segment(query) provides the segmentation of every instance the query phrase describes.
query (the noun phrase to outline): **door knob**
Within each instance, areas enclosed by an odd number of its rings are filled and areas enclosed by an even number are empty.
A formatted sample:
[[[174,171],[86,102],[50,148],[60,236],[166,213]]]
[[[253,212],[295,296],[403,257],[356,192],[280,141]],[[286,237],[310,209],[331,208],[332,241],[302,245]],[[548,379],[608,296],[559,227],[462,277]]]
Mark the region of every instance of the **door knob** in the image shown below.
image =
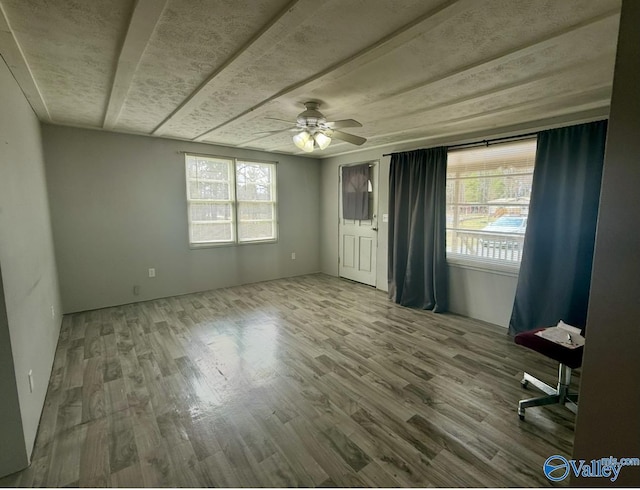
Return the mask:
[[[376,227],[372,227],[373,232],[374,231],[378,231],[378,228]]]

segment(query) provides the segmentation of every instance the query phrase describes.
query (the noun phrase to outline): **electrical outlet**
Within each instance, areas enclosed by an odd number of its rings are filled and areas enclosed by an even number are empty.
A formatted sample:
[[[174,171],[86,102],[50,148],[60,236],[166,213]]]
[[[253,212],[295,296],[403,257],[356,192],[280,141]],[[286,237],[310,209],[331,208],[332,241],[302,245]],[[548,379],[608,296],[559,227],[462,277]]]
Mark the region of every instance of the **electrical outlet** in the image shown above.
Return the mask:
[[[51,305],[51,313],[52,319],[55,319],[55,309],[54,305]]]
[[[134,285],[133,288],[133,293],[135,296],[139,295],[140,291],[140,287],[136,285]]]
[[[291,260],[296,260],[296,254],[297,253],[293,252],[291,254]]]
[[[32,370],[29,370],[28,374],[29,388],[31,393],[33,393],[34,389],[34,383]]]
[[[149,268],[148,273],[149,277],[152,278],[156,277],[156,272],[155,268]]]

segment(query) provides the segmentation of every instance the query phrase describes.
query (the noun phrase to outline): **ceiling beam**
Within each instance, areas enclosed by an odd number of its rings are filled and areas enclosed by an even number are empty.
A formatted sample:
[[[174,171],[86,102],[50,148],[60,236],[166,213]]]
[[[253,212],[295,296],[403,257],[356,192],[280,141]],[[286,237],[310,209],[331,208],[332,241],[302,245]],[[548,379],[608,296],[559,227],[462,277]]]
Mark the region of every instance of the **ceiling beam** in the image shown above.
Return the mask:
[[[269,103],[283,96],[302,89],[308,93],[315,87],[336,79],[394,50],[418,36],[471,7],[474,0],[447,0],[436,8],[426,13],[355,54],[319,72],[308,78],[287,87],[221,124],[193,138],[194,141],[202,141],[211,133],[247,115]]]
[[[168,0],[138,0],[133,11],[127,32],[124,39],[116,67],[110,95],[103,123],[103,128],[109,130],[114,128],[119,117],[136,70],[148,43],[160,18]]]
[[[376,144],[376,140],[386,139],[391,136],[405,134],[409,132],[429,134],[437,130],[438,137],[457,134],[461,133],[455,130],[447,132],[448,128],[454,128],[462,124],[467,124],[472,121],[481,121],[498,116],[502,116],[532,109],[538,110],[543,109],[549,119],[588,110],[597,110],[602,117],[607,117],[611,91],[611,83],[599,84],[584,90],[579,94],[565,93],[528,100],[468,115],[446,119],[438,119],[437,123],[429,122],[411,128],[389,132],[369,138],[367,147],[334,154],[340,154],[351,153],[395,145],[402,145],[430,139],[424,136],[414,137],[409,136],[404,139],[395,141],[391,143],[387,142]],[[351,148],[348,143],[336,141],[330,148],[342,147]],[[264,151],[276,151],[284,145],[279,144],[269,148],[260,148]],[[482,123],[484,127],[491,128],[491,124]],[[567,106],[568,99],[572,103]],[[303,152],[297,152],[293,154],[303,154]]]
[[[607,62],[611,59],[604,55],[600,55],[594,59],[585,62],[564,66],[544,74],[537,74],[531,77],[525,79],[491,88],[491,89],[469,95],[462,96],[458,98],[440,102],[427,106],[420,107],[409,112],[384,118],[380,118],[376,120],[376,124],[385,123],[389,123],[393,124],[393,120],[405,119],[410,116],[419,116],[423,117],[430,112],[438,109],[454,107],[458,105],[470,103],[479,103],[499,97],[509,96],[511,94],[517,95],[519,91],[524,90],[528,87],[532,87],[542,82],[550,83],[553,79],[566,74],[575,73],[598,66],[606,66]],[[593,86],[581,86],[581,92],[592,91]],[[611,87],[611,81],[604,84],[597,84],[598,89],[604,86]],[[558,94],[550,96],[551,98],[564,96],[567,94]]]
[[[162,135],[165,127],[171,123],[184,117],[207,100],[210,92],[217,85],[218,79],[225,73],[231,73],[241,69],[248,59],[258,58],[271,49],[289,32],[292,27],[301,23],[315,12],[323,3],[316,0],[293,0],[288,4],[235,53],[212,73],[166,118],[152,131],[152,135]]]
[[[285,95],[306,94],[311,93],[315,88],[332,81],[380,57],[406,43],[417,36],[469,8],[472,4],[472,0],[462,0],[455,2],[449,1],[442,5],[438,9],[420,17],[379,41],[356,54],[299,83],[286,88],[246,111],[194,138],[195,141],[202,141],[218,129],[250,114],[257,109],[276,99]],[[476,72],[492,68],[551,46],[563,37],[605,21],[619,15],[619,9],[612,9],[596,16],[577,23],[532,42],[468,65],[464,66],[388,95],[384,100],[404,95],[410,92],[427,88],[437,84],[448,85],[455,77],[468,76]]]
[[[11,27],[6,12],[0,2],[0,53],[13,75],[35,113],[40,120],[46,122],[51,122],[51,117],[48,108],[20,45]]]
[[[340,151],[322,156],[321,158],[329,158],[369,151],[386,152],[408,151],[418,148],[423,148],[461,144],[481,139],[491,139],[501,137],[517,136],[521,134],[540,131],[600,120],[609,116],[609,102],[601,107],[593,108],[524,122],[494,127],[489,130],[485,127],[472,130],[462,133],[458,131],[452,131],[438,134],[437,137],[424,137],[398,142],[386,143],[366,148],[358,148],[345,151]],[[300,157],[309,155],[300,153]]]
[[[457,98],[438,102],[434,104],[418,107],[410,112],[404,113],[400,116],[396,115],[376,119],[376,124],[392,121],[396,119],[404,119],[410,116],[417,115],[423,116],[429,112],[446,107],[453,107],[457,105],[472,103],[478,103],[486,100],[490,100],[499,95],[505,95],[516,93],[524,88],[533,86],[538,83],[551,80],[561,75],[582,70],[594,66],[602,66],[609,60],[605,55],[601,55],[593,59],[586,62],[573,64],[554,69],[549,72],[535,75],[524,79],[494,87],[484,91],[462,96]],[[264,135],[255,137],[235,145],[238,147],[252,147],[254,142],[273,137],[273,134]],[[379,111],[379,113],[385,113],[384,109]],[[288,131],[290,129],[284,129],[280,132]]]
[[[471,121],[482,121],[488,118],[515,113],[530,109],[548,108],[546,117],[538,119],[535,123],[539,129],[548,129],[552,126],[544,126],[544,121],[562,120],[567,124],[576,124],[584,121],[583,116],[572,118],[576,114],[587,114],[590,120],[607,117],[610,100],[611,84],[603,84],[577,95],[573,94],[564,94],[549,98],[545,97],[515,104],[467,116],[437,121],[437,140],[461,134],[459,130],[453,129],[461,124],[467,124]],[[369,139],[371,145],[364,148],[335,153],[329,156],[334,156],[379,148],[400,147],[419,142],[434,140],[436,138],[420,137],[409,137],[400,141],[376,143],[376,140],[402,133],[398,131],[376,136]],[[431,123],[409,129],[401,132],[418,131],[428,134],[435,124]],[[485,136],[492,137],[496,134],[495,129],[481,122],[482,127],[488,128]],[[568,99],[576,99],[571,106],[567,107],[561,101]],[[333,147],[343,145],[347,147],[347,143],[339,143]],[[270,148],[264,151],[272,151]]]
[[[455,79],[461,76],[468,76],[480,71],[494,68],[504,64],[535,53],[551,47],[564,37],[571,35],[578,31],[591,28],[595,25],[612,19],[620,15],[620,9],[612,9],[603,13],[570,26],[529,43],[501,53],[497,55],[455,69],[450,72],[402,89],[388,95],[385,100],[404,96],[409,93],[425,89],[432,90],[436,84],[447,86]]]
[[[547,107],[556,113],[560,111],[569,112],[575,112],[577,106],[592,104],[599,106],[608,104],[611,94],[612,83],[608,82],[595,85],[578,93],[564,93],[552,95],[506,105],[473,114],[447,119],[438,118],[437,127],[444,127],[468,122],[489,117],[499,116],[530,109],[538,110],[543,107]],[[375,139],[398,135],[411,131],[419,131],[433,126],[432,122],[397,131],[393,131],[370,138],[375,143]],[[568,106],[566,100],[574,102]]]

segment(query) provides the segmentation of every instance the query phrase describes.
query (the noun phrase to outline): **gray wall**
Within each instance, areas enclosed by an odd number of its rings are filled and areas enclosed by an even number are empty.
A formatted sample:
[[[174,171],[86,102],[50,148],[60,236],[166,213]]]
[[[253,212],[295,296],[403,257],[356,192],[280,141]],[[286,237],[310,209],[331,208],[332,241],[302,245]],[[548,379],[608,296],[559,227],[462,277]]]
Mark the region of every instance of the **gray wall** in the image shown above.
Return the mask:
[[[15,373],[8,322],[4,297],[4,290],[0,270],[0,392],[2,396],[0,400],[0,439],[3,445],[3,449],[0,453],[0,477],[14,472],[27,466],[28,460],[19,405]],[[4,448],[11,448],[10,451]]]
[[[602,186],[595,249],[587,329],[587,342],[585,347],[574,450],[574,458],[592,459],[606,456],[623,457],[640,457],[640,354],[640,258],[638,254],[640,239],[640,126],[640,30],[640,1],[624,0],[623,2]],[[603,479],[580,479],[572,483],[580,486],[640,486],[640,467],[623,468],[615,484]]]
[[[466,266],[449,265],[449,274],[450,311],[469,317],[474,318],[502,326],[507,328],[511,316],[517,284],[517,275],[471,268]]]
[[[319,230],[317,225],[320,214],[319,160],[164,139],[44,125],[43,134],[52,219],[64,313],[129,303],[137,301],[315,272],[320,271]],[[184,157],[179,151],[277,161],[279,232],[278,243],[189,249],[185,186]],[[156,278],[148,278],[148,268],[156,268]],[[133,295],[134,284],[140,286],[140,295]],[[296,252],[296,260],[291,260],[291,252]]]
[[[322,160],[321,192],[322,196],[321,229],[321,255],[322,271],[333,276],[338,276],[338,195],[339,187],[338,178],[340,165],[372,161],[379,161],[378,196],[378,234],[376,288],[388,291],[387,277],[388,223],[382,222],[382,215],[388,213],[389,173],[390,157],[383,157],[383,150],[371,150]],[[517,276],[500,274],[452,265],[449,270],[450,311],[506,327],[510,318],[517,282]]]
[[[26,462],[31,453],[48,384],[60,327],[60,305],[47,196],[39,123],[4,62],[0,59],[0,264],[2,276],[4,303],[6,310],[5,320],[0,320],[0,340],[3,344],[0,366],[3,388],[0,399],[0,439],[3,448],[0,452],[0,474],[20,469]],[[31,369],[35,383],[33,393],[29,388],[28,373]],[[6,342],[9,338],[14,365],[12,370]],[[20,411],[20,419],[15,418],[16,388]],[[13,389],[11,377],[16,380]],[[15,440],[19,432],[21,440]],[[22,423],[22,431],[17,430]]]

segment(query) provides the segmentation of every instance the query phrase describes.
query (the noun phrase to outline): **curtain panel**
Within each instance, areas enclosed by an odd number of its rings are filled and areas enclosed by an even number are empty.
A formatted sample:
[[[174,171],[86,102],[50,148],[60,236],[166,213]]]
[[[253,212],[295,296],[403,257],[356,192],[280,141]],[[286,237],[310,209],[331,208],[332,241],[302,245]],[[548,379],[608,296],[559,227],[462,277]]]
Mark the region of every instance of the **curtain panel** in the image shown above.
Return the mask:
[[[342,181],[343,219],[362,220],[367,220],[371,218],[369,207],[369,185],[371,168],[369,164],[364,164],[353,166],[346,166],[342,167]]]
[[[513,310],[509,325],[509,332],[513,334],[537,328],[556,325],[559,320],[584,329],[586,322],[595,237],[604,155],[607,121],[579,125],[546,131],[539,133],[533,179],[528,223],[525,235],[522,258]]]
[[[446,311],[448,306],[448,289],[446,258],[446,178],[447,150],[445,146],[436,148],[392,154],[390,166],[389,211],[388,276],[389,296],[394,302],[404,306],[409,306],[441,312]]]

